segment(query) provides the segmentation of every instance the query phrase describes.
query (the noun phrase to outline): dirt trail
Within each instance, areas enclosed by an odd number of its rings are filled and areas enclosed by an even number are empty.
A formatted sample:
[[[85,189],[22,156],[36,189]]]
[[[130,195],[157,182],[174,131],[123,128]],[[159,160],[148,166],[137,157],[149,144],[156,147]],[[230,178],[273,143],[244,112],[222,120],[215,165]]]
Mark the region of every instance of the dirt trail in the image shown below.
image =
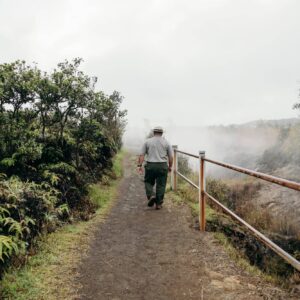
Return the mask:
[[[189,209],[183,206],[177,206],[167,199],[163,209],[158,211],[147,207],[144,192],[142,178],[136,175],[132,159],[126,159],[125,175],[120,188],[119,198],[107,219],[96,231],[87,256],[83,260],[79,270],[78,285],[81,286],[78,299],[109,299],[113,300],[122,299],[215,299],[294,299],[283,291],[265,282],[261,278],[251,275],[237,267],[210,233],[202,233],[191,228],[191,217]]]

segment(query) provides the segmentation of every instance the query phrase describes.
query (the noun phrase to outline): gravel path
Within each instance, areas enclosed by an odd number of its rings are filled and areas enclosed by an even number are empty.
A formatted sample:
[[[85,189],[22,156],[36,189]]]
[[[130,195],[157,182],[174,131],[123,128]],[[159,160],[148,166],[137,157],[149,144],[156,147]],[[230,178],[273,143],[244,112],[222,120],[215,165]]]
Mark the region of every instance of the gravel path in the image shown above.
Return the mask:
[[[193,228],[190,212],[187,207],[175,205],[168,197],[162,210],[157,211],[147,207],[144,192],[142,178],[135,174],[133,157],[125,159],[125,175],[120,188],[119,197],[107,219],[96,231],[87,256],[83,260],[79,270],[78,284],[80,287],[78,299],[109,299],[113,300],[122,299],[206,299],[236,299],[294,299],[283,291],[267,283],[260,278],[249,274],[237,267],[210,233],[201,233]]]

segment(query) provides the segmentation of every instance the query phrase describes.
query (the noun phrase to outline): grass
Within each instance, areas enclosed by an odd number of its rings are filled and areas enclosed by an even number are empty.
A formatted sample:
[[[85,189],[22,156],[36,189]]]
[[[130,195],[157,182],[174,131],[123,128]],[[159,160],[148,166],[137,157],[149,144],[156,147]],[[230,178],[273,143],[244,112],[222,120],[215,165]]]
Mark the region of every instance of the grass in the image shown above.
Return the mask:
[[[214,232],[214,237],[224,248],[226,252],[230,257],[230,258],[234,260],[238,266],[250,273],[259,276],[263,278],[269,282],[278,284],[282,285],[282,279],[274,275],[270,275],[263,272],[256,266],[255,265],[251,265],[247,259],[235,248],[233,246],[230,241],[226,236],[226,235],[220,232]]]
[[[230,241],[224,233],[218,232],[214,232],[213,235],[216,240],[223,246],[226,252],[236,263],[240,267],[253,275],[260,276],[269,282],[281,284],[280,278],[274,275],[269,275],[261,271],[258,267],[251,265],[249,261],[232,245]],[[199,205],[197,202],[197,191],[190,188],[187,184],[183,183],[177,192],[171,191],[169,188],[167,191],[168,197],[176,204],[181,205],[184,203],[188,205],[191,209],[191,214],[195,217],[199,216]],[[207,204],[206,205],[206,222],[212,222],[218,218],[218,213]]]
[[[198,198],[198,191],[193,188],[190,187],[188,183],[182,183],[181,182],[179,191],[177,192],[172,191],[169,185],[167,187],[166,191],[169,195],[173,202],[177,204],[181,204],[185,203],[188,204],[191,209],[191,214],[195,217],[199,215],[199,204],[197,200]],[[207,204],[205,208],[206,210],[206,220],[212,220],[217,217],[217,215],[215,211],[208,205]]]
[[[37,254],[29,257],[27,263],[19,269],[11,269],[6,272],[1,283],[1,291],[3,299],[26,300],[40,300],[45,299],[49,300],[60,299],[75,299],[78,286],[74,281],[77,267],[81,259],[87,253],[90,238],[93,236],[93,231],[96,227],[95,225],[104,221],[106,216],[113,204],[113,200],[116,199],[118,183],[122,174],[122,163],[125,153],[121,151],[114,159],[113,171],[115,174],[116,179],[111,181],[109,185],[100,183],[89,186],[89,195],[91,199],[98,207],[95,217],[86,222],[79,222],[62,227],[55,232],[42,237],[38,243],[38,249]]]
[[[118,180],[109,180],[109,185],[100,183],[94,184],[89,186],[89,196],[94,203],[95,203],[98,208],[99,213],[99,209],[106,205],[109,200],[115,197],[116,188],[118,184]],[[116,155],[112,169],[112,171],[115,177],[118,178],[122,177],[123,173],[122,162],[124,157],[126,153],[122,150],[120,153]]]

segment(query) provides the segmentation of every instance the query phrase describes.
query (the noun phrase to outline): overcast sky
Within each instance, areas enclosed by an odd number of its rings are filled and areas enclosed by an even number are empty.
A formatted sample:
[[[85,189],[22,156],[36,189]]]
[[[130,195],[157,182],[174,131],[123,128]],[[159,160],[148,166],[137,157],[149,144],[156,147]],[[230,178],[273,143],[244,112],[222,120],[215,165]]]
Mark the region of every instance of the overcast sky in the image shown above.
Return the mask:
[[[83,68],[87,73],[99,78],[99,88],[108,93],[114,90],[120,91],[125,98],[123,107],[129,110],[128,120],[131,126],[143,127],[145,123],[168,125],[203,125],[241,123],[257,119],[271,119],[296,117],[298,113],[291,108],[298,99],[298,91],[300,87],[300,0],[292,0],[128,0],[18,0],[0,0],[0,62],[10,62],[17,59],[25,59],[28,63],[37,62],[41,68],[46,70],[54,67],[57,62],[76,57],[81,57],[85,60]]]

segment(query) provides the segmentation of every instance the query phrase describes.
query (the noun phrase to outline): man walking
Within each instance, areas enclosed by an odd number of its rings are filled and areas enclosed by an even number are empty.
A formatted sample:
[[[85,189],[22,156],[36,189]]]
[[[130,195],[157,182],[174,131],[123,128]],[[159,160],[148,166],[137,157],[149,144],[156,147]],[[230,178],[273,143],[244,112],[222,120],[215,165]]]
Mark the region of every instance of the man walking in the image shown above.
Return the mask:
[[[162,207],[167,180],[168,172],[172,170],[173,159],[173,155],[171,146],[167,140],[163,136],[163,127],[155,127],[153,130],[153,137],[147,139],[142,148],[141,153],[139,157],[138,164],[139,171],[142,172],[142,165],[145,159],[146,160],[145,171],[145,178],[144,178],[146,194],[148,199],[148,206],[151,207],[155,204],[157,209],[163,208]],[[156,192],[153,191],[153,188],[156,183]]]

